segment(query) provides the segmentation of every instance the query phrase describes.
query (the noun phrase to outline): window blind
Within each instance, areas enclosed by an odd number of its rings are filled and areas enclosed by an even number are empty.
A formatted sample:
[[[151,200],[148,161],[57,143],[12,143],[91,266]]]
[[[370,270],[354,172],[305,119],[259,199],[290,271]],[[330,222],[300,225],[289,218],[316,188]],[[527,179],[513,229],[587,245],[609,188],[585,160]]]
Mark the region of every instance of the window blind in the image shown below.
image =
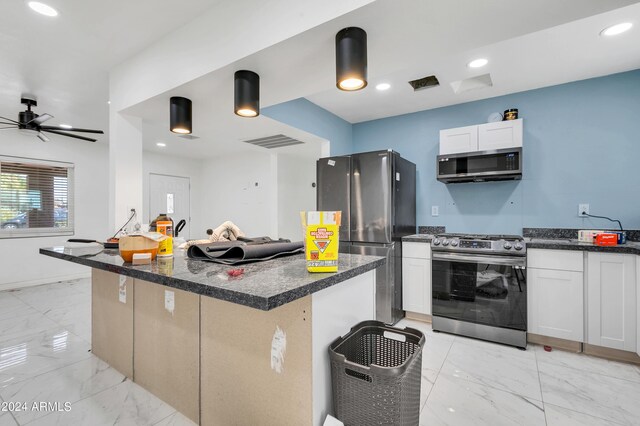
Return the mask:
[[[72,235],[74,231],[73,222],[73,164],[12,157],[0,157],[0,238],[29,237],[63,235]]]

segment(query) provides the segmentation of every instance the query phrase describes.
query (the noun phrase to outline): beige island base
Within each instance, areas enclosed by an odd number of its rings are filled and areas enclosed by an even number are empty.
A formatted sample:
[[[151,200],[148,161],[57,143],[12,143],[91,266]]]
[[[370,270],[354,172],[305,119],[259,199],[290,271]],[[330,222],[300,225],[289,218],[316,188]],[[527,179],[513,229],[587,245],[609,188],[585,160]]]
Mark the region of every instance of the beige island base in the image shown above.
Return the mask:
[[[92,276],[92,350],[95,355],[197,423],[204,425],[269,425],[286,426],[321,425],[331,408],[331,385],[328,346],[336,338],[347,333],[350,327],[361,321],[375,318],[375,271],[371,270],[325,289],[270,310],[265,311],[93,268]]]

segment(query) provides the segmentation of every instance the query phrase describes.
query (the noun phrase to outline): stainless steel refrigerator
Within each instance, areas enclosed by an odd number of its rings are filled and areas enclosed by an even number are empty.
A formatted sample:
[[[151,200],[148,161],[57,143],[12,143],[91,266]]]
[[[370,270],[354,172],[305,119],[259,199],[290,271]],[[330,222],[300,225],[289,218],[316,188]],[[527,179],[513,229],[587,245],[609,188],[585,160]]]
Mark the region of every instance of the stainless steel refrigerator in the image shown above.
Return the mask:
[[[416,233],[416,175],[415,164],[403,158],[396,152],[389,150],[354,154],[346,156],[324,158],[317,160],[317,209],[327,211],[342,211],[342,221],[340,229],[340,252],[383,256],[387,258],[386,265],[376,270],[376,319],[393,325],[403,317],[402,304],[402,252],[401,237]]]

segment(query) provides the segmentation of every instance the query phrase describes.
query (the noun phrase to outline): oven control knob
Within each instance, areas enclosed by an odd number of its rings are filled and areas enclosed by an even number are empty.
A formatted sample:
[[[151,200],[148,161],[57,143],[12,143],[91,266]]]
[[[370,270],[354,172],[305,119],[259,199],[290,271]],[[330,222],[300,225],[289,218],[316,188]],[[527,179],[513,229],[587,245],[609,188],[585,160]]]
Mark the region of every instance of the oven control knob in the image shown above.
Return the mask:
[[[433,240],[433,245],[437,246],[440,245],[441,242],[439,238],[437,238]]]
[[[517,250],[521,250],[523,249],[523,245],[522,244],[518,242],[519,243],[516,243],[514,247],[516,251]]]
[[[512,247],[511,243],[507,241],[508,242],[504,242],[503,247],[504,249],[508,250],[512,248]]]
[[[459,244],[459,240],[452,240],[451,243],[450,243],[452,247],[457,247]]]
[[[444,246],[448,246],[450,243],[451,242],[447,239],[445,239],[442,241],[442,245]]]

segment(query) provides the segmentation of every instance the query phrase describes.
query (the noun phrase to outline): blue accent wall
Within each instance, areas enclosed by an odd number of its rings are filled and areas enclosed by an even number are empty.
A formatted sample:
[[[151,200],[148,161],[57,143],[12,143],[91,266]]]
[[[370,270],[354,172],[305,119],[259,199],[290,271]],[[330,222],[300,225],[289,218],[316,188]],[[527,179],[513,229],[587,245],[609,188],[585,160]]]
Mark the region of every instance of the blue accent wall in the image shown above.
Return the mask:
[[[522,233],[522,227],[603,228],[617,226],[605,220],[578,217],[578,203],[589,203],[591,214],[619,218],[627,229],[640,229],[640,70],[575,82],[447,107],[355,124],[353,128],[353,152],[392,148],[417,165],[417,224],[422,225],[445,225],[448,232]],[[439,131],[443,129],[485,123],[490,113],[518,107],[520,115],[524,119],[523,176],[522,181],[452,184],[446,185],[437,181],[435,166],[438,153]],[[431,206],[438,205],[439,217],[431,217]],[[415,96],[428,95],[426,91]]]
[[[523,227],[605,228],[616,226],[603,219],[581,218],[577,216],[579,203],[590,203],[590,214],[619,218],[627,229],[640,229],[640,70],[554,86],[483,100],[360,123],[353,125],[303,98],[262,109],[264,115],[330,140],[331,156],[391,148],[417,165],[417,225],[445,225],[450,232],[521,233]],[[458,184],[446,185],[437,181],[435,166],[441,129],[485,123],[491,112],[501,112],[508,108],[517,108],[524,119],[523,181]],[[439,217],[431,217],[431,206],[439,206]],[[426,91],[415,96],[429,96]]]
[[[266,116],[273,119],[308,132],[330,141],[330,152],[332,156],[349,154],[353,152],[353,126],[348,122],[311,102],[304,98],[301,98],[261,109],[261,113]]]

